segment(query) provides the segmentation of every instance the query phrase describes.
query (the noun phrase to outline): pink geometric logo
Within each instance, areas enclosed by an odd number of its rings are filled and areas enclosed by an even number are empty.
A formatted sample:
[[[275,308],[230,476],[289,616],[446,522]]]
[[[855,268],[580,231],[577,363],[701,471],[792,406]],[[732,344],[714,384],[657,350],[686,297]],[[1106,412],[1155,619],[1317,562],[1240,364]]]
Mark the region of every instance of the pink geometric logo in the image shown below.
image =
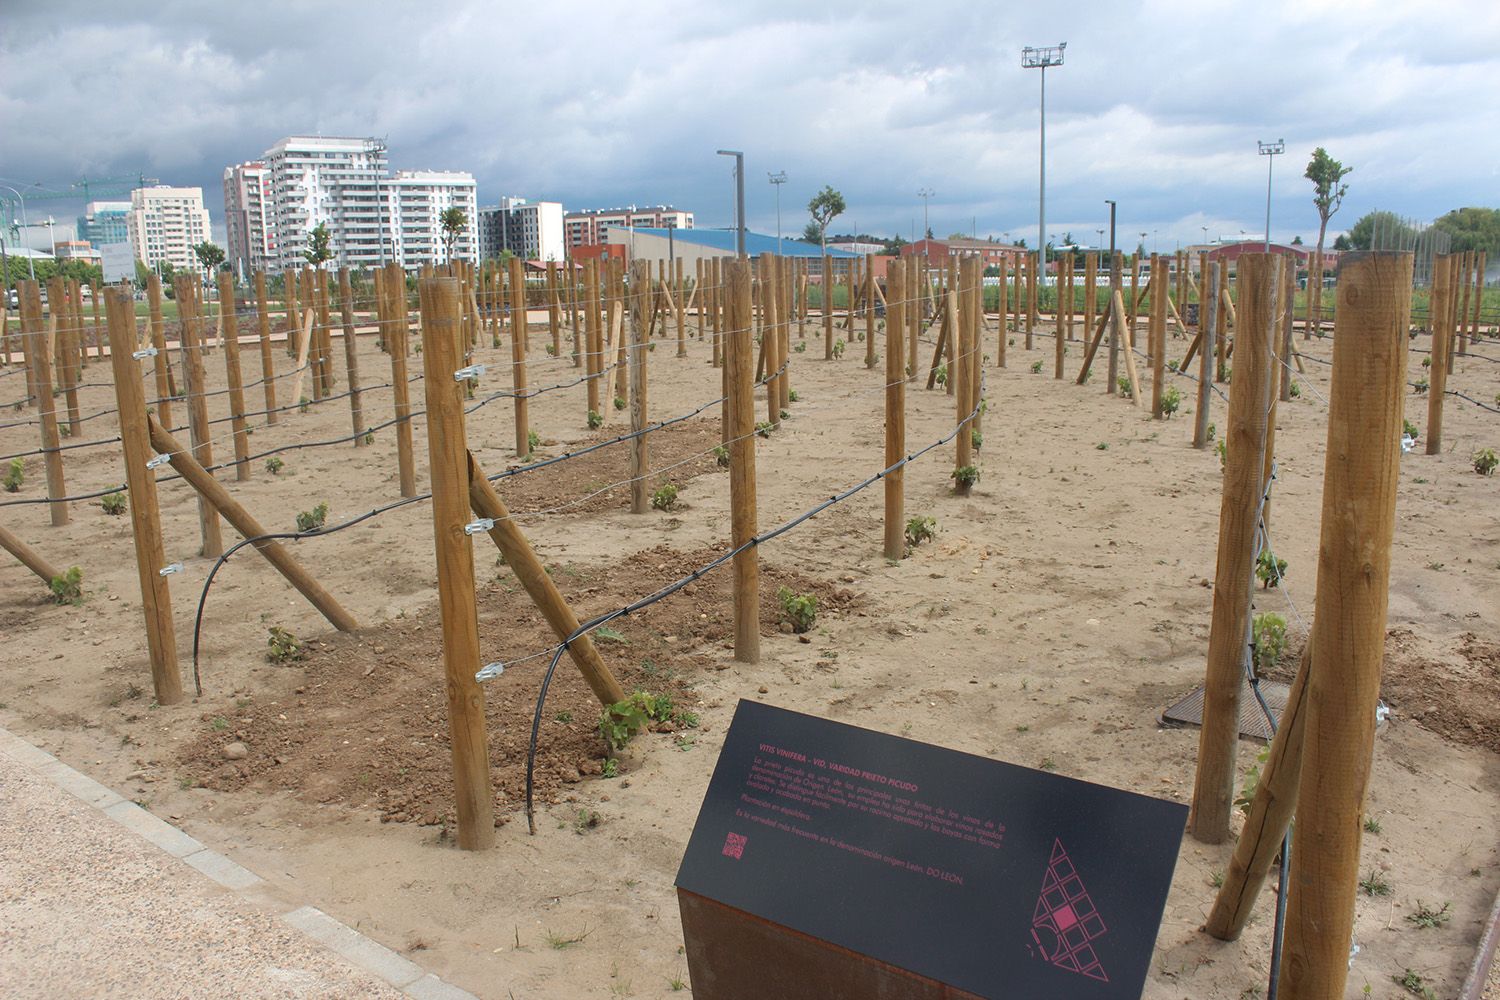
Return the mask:
[[[742,859],[744,850],[747,843],[747,836],[731,832],[727,836],[721,852],[725,856],[738,860]]]
[[[1055,840],[1050,860],[1035,909],[1031,934],[1043,958],[1060,968],[1082,974],[1104,982],[1109,981],[1091,943],[1107,931],[1072,863],[1059,840]]]

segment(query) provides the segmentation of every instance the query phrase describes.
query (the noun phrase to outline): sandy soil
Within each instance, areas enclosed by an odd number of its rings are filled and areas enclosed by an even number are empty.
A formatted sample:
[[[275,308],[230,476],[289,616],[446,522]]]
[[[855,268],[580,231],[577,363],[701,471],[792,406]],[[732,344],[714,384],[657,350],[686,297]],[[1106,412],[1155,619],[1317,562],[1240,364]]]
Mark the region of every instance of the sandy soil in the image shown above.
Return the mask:
[[[152,706],[128,520],[79,503],[69,527],[51,529],[43,505],[0,508],[5,524],[55,563],[83,567],[87,602],[59,607],[19,564],[0,560],[0,627],[7,651],[0,721],[293,893],[482,997],[655,996],[686,975],[672,881],[733,706],[742,696],[1185,802],[1191,791],[1198,733],[1158,725],[1159,712],[1203,679],[1221,483],[1217,457],[1191,449],[1191,417],[1160,423],[1103,390],[1103,368],[1086,388],[1028,372],[1031,361],[1053,356],[1048,336],[1027,353],[1018,334],[1007,369],[989,368],[981,482],[969,498],[952,496],[946,447],[907,472],[907,511],[937,518],[938,537],[894,567],[880,558],[880,492],[866,491],[764,549],[767,583],[814,589],[824,601],[810,642],[782,632],[768,610],[763,662],[751,668],[729,660],[724,582],[712,579],[624,625],[603,651],[625,681],[669,692],[699,725],[671,724],[637,741],[614,780],[601,777],[594,708],[565,660],[544,719],[538,836],[518,822],[516,772],[544,660],[515,662],[490,690],[490,740],[503,822],[496,850],[476,855],[452,849],[429,506],[413,504],[336,535],[296,543],[294,552],[367,627],[341,636],[249,550],[223,569],[205,609],[202,697],[168,710]],[[1404,458],[1393,569],[1386,694],[1394,712],[1378,736],[1363,867],[1380,872],[1391,894],[1360,897],[1350,996],[1405,996],[1393,979],[1411,968],[1442,997],[1455,993],[1500,880],[1500,479],[1475,476],[1468,455],[1500,441],[1500,416],[1450,398],[1443,455]],[[651,462],[682,488],[681,509],[632,517],[621,488],[572,507],[568,502],[625,478],[622,448],[501,483],[514,511],[551,510],[522,524],[579,609],[596,611],[642,593],[725,544],[728,482],[709,456],[715,426],[693,421],[664,436]],[[860,349],[827,364],[811,329],[807,354],[793,354],[794,417],[758,447],[761,527],[772,526],[879,468],[882,444],[880,375],[864,370]],[[1232,848],[1184,841],[1146,996],[1237,999],[1265,987],[1272,895],[1266,892],[1242,943],[1223,945],[1198,932]],[[1286,612],[1297,648],[1312,616],[1328,368],[1310,362],[1301,398],[1279,408],[1273,542],[1290,564],[1286,591],[1257,593],[1258,608]],[[291,529],[296,514],[326,500],[333,525],[397,495],[394,437],[383,431],[367,449],[345,445],[286,452],[283,472],[229,485],[268,526]],[[485,658],[511,661],[544,645],[538,619],[483,539],[475,552]],[[194,497],[180,482],[161,487],[167,558],[187,566],[171,580],[179,641],[188,671],[194,606],[211,563],[199,558]],[[716,398],[719,377],[697,342],[682,361],[665,345],[651,356],[652,412],[666,417]],[[590,439],[580,385],[532,400],[531,420],[552,455]],[[348,404],[336,400],[257,431],[252,450],[348,433]],[[469,443],[490,473],[515,463],[509,403],[498,400],[469,418]],[[117,445],[68,453],[69,489],[100,489],[124,479]],[[951,396],[911,392],[909,442],[936,441],[954,422]],[[1449,385],[1488,401],[1500,390],[1500,363],[1463,359]],[[275,624],[302,638],[306,656],[286,665],[265,661],[266,628]],[[533,385],[572,379],[570,363],[544,357],[534,332]],[[1444,927],[1422,931],[1406,920],[1420,905],[1452,904]],[[359,345],[366,382],[389,381],[386,359],[368,339]],[[36,447],[35,427],[0,427],[0,453]],[[28,457],[22,491],[0,501],[45,495],[41,460]],[[107,387],[83,390],[85,413],[114,405]],[[392,399],[388,388],[366,394],[367,411],[385,419]],[[84,439],[114,435],[110,416],[85,423]],[[1409,397],[1408,419],[1426,425],[1426,399]],[[0,378],[0,403],[19,395],[18,380]],[[216,458],[231,454],[227,425],[219,425]],[[417,420],[417,457],[425,484],[424,424]],[[223,758],[230,740],[246,743],[245,760]],[[625,417],[611,410],[604,433],[619,433]],[[1307,350],[1327,359],[1332,344],[1313,340]],[[222,354],[207,363],[221,385]],[[1243,743],[1242,771],[1259,749]],[[1177,377],[1190,411],[1193,384]]]

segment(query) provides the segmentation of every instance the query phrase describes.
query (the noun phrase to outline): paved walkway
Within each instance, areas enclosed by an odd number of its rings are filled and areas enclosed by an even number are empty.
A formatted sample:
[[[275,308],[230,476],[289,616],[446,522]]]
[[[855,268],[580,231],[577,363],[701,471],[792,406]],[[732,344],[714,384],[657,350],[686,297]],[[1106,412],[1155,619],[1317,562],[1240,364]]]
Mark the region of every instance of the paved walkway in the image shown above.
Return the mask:
[[[0,983],[7,998],[268,998],[474,1000],[407,960],[313,908],[256,904],[240,894],[263,885],[257,876],[0,727]]]

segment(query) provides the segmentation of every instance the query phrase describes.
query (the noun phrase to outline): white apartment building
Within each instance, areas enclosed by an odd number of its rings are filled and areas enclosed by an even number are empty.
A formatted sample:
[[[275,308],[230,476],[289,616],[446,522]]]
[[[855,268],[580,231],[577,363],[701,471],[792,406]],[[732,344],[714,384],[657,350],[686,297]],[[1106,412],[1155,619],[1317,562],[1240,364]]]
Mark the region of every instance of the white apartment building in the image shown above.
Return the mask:
[[[256,270],[264,270],[274,267],[276,243],[268,214],[271,203],[271,171],[264,162],[252,161],[225,168],[223,179],[227,247],[226,259],[241,278]]]
[[[643,207],[631,206],[627,208],[569,212],[565,218],[566,241],[568,247],[592,246],[607,243],[609,227],[634,228],[662,228],[693,229],[693,213],[678,210],[669,206],[653,206]]]
[[[477,215],[477,184],[471,173],[451,171],[400,171],[383,182],[388,210],[395,221],[393,229],[397,236],[396,258],[405,268],[444,263],[451,259],[476,260],[479,245]],[[464,212],[467,226],[458,234],[449,252],[442,225],[443,212],[456,208]]]
[[[452,247],[453,258],[474,259],[478,251],[477,186],[471,173],[451,171],[402,171],[390,174],[386,143],[372,138],[290,136],[277,142],[257,162],[266,172],[262,189],[266,249],[263,263],[248,265],[278,269],[303,265],[310,232],[321,224],[329,231],[333,265],[364,269],[395,260],[410,268],[449,260],[441,226],[441,214],[450,207],[464,210],[469,224]],[[247,164],[226,169],[226,207],[230,202],[231,175],[258,164]],[[246,222],[245,234],[253,234],[253,224]],[[254,258],[253,240],[248,258]],[[231,259],[235,247],[231,236]]]
[[[504,197],[497,206],[483,206],[478,209],[479,245],[481,259],[496,259],[506,250],[527,260],[562,261],[566,256],[563,206],[560,202],[532,201],[517,197]]]
[[[131,206],[127,221],[128,238],[136,258],[155,268],[163,262],[170,262],[174,268],[194,269],[199,266],[192,247],[211,238],[209,213],[204,207],[201,187],[176,187],[159,185],[135,190],[131,193]]]

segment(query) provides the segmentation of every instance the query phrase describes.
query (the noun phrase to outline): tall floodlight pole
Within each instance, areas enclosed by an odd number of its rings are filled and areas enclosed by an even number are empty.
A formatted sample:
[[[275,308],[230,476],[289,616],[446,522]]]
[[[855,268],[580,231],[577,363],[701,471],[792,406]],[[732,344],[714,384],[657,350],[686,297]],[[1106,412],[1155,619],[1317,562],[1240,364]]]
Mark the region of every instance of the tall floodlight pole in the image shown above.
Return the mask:
[[[922,198],[924,203],[924,240],[930,239],[930,228],[928,208],[929,208],[929,199],[936,194],[933,190],[923,187],[917,193],[918,197]]]
[[[743,151],[717,150],[717,155],[730,156],[735,157],[736,199],[736,250],[738,258],[744,258],[746,254],[745,241],[745,215]]]
[[[1265,237],[1265,252],[1269,253],[1272,179],[1274,161],[1274,157],[1285,152],[1284,140],[1279,139],[1272,143],[1258,141],[1258,154],[1268,157],[1268,174],[1266,220]]]
[[[1106,203],[1110,206],[1109,243],[1108,272],[1112,277],[1116,243],[1116,214],[1117,204],[1115,200],[1106,199]]]
[[[774,173],[768,173],[769,182],[775,186],[776,202],[778,255],[782,255],[782,235],[780,209],[780,194],[781,186],[787,182],[787,175],[785,171],[781,171]]]
[[[1045,248],[1047,242],[1045,224],[1045,68],[1063,65],[1066,41],[1056,46],[1038,47],[1025,47],[1023,51],[1022,68],[1037,68],[1041,69],[1040,132],[1039,230],[1037,249],[1039,273],[1045,274]]]

